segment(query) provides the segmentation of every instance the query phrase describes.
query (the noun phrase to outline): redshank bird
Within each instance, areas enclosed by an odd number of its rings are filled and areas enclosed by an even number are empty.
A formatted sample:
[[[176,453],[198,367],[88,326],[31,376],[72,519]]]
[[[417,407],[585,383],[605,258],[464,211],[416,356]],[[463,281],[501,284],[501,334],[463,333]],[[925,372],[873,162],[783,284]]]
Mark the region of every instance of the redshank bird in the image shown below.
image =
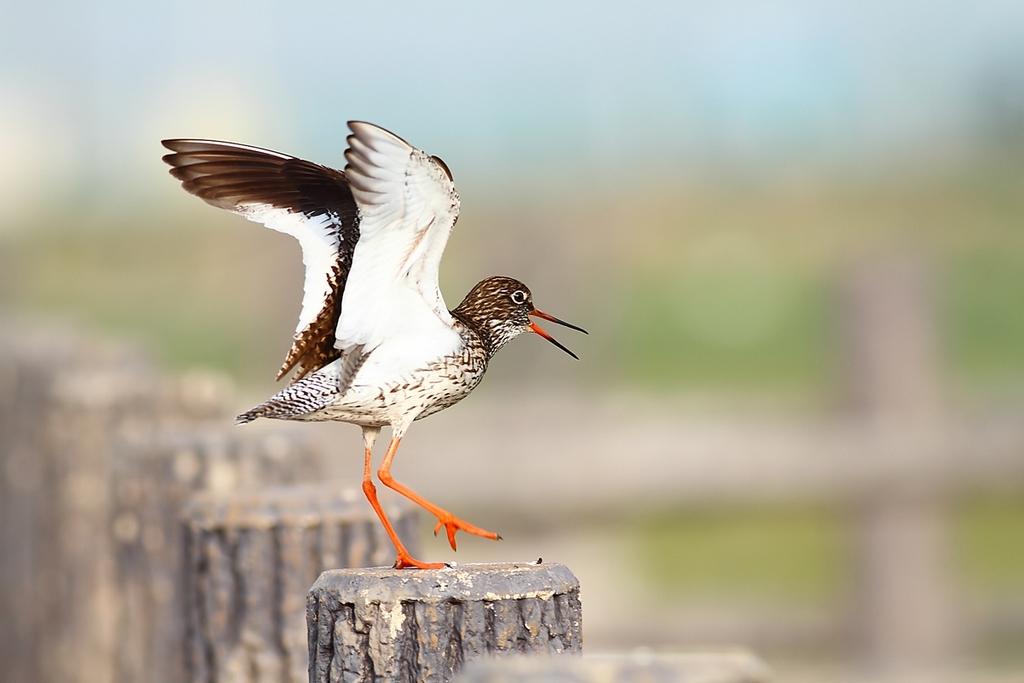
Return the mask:
[[[186,191],[210,203],[298,239],[305,268],[304,293],[294,339],[277,379],[294,370],[290,384],[267,401],[236,417],[239,424],[262,418],[307,421],[343,421],[361,426],[365,451],[362,489],[397,550],[396,568],[441,568],[444,563],[425,563],[413,558],[399,539],[378,500],[371,474],[371,450],[382,426],[391,426],[392,438],[377,474],[382,483],[437,516],[435,535],[443,528],[454,551],[457,530],[496,540],[500,536],[463,521],[394,480],[389,471],[401,439],[413,422],[458,403],[480,383],[491,357],[510,340],[527,331],[538,334],[575,358],[574,354],[531,320],[533,316],[586,333],[583,329],[534,308],[530,289],[513,278],[495,276],[479,282],[456,308],[448,311],[438,285],[439,262],[461,206],[448,165],[376,125],[351,121],[344,172],[269,150],[228,142],[188,139],[162,141],[172,153],[162,157]]]

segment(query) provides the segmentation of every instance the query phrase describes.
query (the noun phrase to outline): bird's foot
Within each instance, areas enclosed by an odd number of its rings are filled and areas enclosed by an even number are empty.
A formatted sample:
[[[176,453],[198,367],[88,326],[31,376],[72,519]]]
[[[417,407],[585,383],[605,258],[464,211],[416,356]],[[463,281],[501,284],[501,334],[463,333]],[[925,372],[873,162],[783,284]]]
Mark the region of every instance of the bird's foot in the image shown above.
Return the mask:
[[[502,540],[498,534],[484,530],[456,517],[450,513],[444,512],[438,515],[438,522],[434,529],[434,534],[436,537],[443,526],[446,530],[446,534],[452,549],[457,551],[455,533],[460,530],[475,535],[494,540]]]
[[[445,563],[440,562],[436,563],[427,563],[419,561],[410,556],[407,552],[399,552],[399,553],[392,568],[399,569],[407,569],[411,568],[424,569],[440,569],[446,567]]]

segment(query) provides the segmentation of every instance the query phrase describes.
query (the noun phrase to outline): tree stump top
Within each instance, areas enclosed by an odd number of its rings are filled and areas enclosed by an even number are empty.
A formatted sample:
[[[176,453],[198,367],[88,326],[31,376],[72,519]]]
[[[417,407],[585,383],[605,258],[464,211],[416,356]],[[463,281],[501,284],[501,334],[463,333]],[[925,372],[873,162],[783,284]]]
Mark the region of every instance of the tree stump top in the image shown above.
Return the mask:
[[[567,567],[559,563],[518,563],[454,564],[435,570],[402,570],[380,567],[331,570],[323,572],[311,588],[311,592],[332,594],[365,603],[396,603],[410,601],[434,603],[452,601],[495,601],[509,599],[535,598],[543,600],[579,589],[579,581]]]
[[[564,564],[507,563],[456,565],[436,570],[397,570],[385,568],[334,570],[323,573],[307,595],[307,621],[309,637],[310,683],[447,683],[466,662],[488,656],[576,653],[582,648],[582,620],[578,581]]]

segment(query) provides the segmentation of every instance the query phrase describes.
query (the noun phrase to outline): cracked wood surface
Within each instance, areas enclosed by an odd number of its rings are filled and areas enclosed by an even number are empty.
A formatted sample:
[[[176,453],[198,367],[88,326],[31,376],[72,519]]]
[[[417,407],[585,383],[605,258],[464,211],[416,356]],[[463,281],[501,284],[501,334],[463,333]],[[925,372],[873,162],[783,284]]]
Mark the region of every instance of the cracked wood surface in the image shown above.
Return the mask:
[[[411,571],[379,568],[329,571],[321,575],[306,598],[309,639],[310,683],[448,681],[461,669],[464,663],[488,655],[580,653],[582,623],[578,581],[568,568],[560,564],[463,564],[438,570]]]

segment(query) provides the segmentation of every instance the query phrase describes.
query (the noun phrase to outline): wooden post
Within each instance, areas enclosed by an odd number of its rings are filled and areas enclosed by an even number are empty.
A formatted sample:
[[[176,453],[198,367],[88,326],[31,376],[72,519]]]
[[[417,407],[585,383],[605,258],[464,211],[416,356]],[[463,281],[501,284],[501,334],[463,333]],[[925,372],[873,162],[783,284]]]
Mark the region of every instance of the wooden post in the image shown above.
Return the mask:
[[[372,683],[437,683],[447,681],[468,661],[491,655],[580,653],[582,621],[578,580],[564,564],[474,564],[453,566],[438,570],[397,570],[381,568],[323,572],[307,596],[307,625],[309,636],[309,683],[359,682]]]
[[[168,393],[144,355],[133,347],[106,343],[69,327],[20,324],[7,319],[0,321],[0,455],[0,547],[0,607],[5,615],[0,620],[0,680],[79,682],[115,679],[117,593],[110,528],[111,508],[111,445],[115,435],[140,423],[151,423],[167,405]]]
[[[200,494],[191,501],[184,512],[188,681],[200,682],[301,683],[307,679],[307,652],[305,595],[310,585],[325,568],[367,566],[391,561],[395,550],[361,492],[322,486],[298,486],[224,495]],[[401,501],[387,512],[407,547],[417,548],[417,516],[411,504]]]
[[[222,495],[238,490],[250,490],[273,483],[290,484],[316,480],[321,460],[304,429],[255,430],[209,424],[202,426],[142,430],[117,439],[114,446],[113,511],[110,526],[114,541],[117,590],[117,681],[136,683],[180,683],[187,675],[183,647],[186,631],[184,533],[181,522],[182,507],[199,491]]]
[[[867,431],[883,442],[896,438],[902,447],[884,476],[860,502],[857,508],[855,626],[862,654],[869,663],[885,670],[939,667],[956,655],[960,642],[951,580],[945,493],[925,473],[938,470],[942,448],[942,394],[938,360],[936,322],[929,274],[923,263],[910,257],[891,256],[866,262],[852,272],[844,287],[844,310],[848,406]],[[919,473],[914,479],[901,474],[902,469]]]
[[[767,683],[773,679],[770,669],[761,659],[744,650],[707,651],[690,653],[656,654],[649,651],[640,650],[625,654],[604,654],[554,658],[530,657],[479,660],[468,664],[463,672],[455,678],[458,683],[533,683],[539,681],[550,683],[675,683],[681,682],[706,683]]]
[[[930,273],[922,261],[908,256],[891,255],[866,261],[852,270],[845,280],[842,293],[842,340],[845,352],[845,382],[847,406],[853,413],[876,423],[908,427],[932,427],[942,411],[942,389],[938,366],[937,323]]]

